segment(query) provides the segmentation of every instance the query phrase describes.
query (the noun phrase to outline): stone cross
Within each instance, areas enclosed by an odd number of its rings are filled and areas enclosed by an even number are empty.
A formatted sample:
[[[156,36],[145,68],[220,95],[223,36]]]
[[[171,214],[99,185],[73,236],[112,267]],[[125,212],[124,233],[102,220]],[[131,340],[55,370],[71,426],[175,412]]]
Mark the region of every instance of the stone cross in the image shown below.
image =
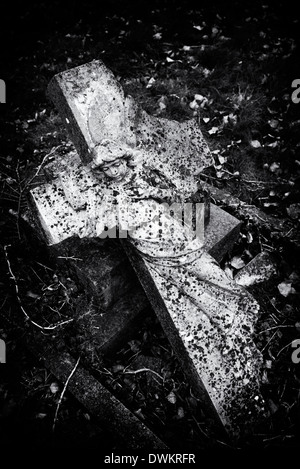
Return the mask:
[[[197,192],[196,175],[213,162],[209,149],[195,120],[182,123],[150,116],[136,104],[132,97],[126,95],[110,70],[100,61],[94,61],[54,76],[49,86],[49,93],[60,113],[75,147],[64,157],[56,160],[53,169],[53,181],[31,191],[32,204],[48,244],[53,245],[64,242],[69,236],[84,238],[85,214],[84,206],[87,198],[91,197],[94,181],[85,166],[91,161],[93,148],[105,138],[114,140],[133,148],[143,148],[152,164],[158,168],[163,168],[171,180],[175,180],[183,193],[192,195]],[[121,241],[144,290],[196,392],[205,401],[208,412],[233,437],[239,436],[243,426],[250,428],[262,411],[261,397],[257,384],[253,383],[251,398],[243,389],[248,383],[242,362],[237,358],[230,368],[223,366],[222,358],[207,318],[193,310],[178,309],[166,291],[170,290],[168,285],[155,274],[143,259],[139,258],[124,236]],[[219,261],[237,239],[240,223],[218,207],[212,204],[210,221],[205,231],[205,247]],[[110,291],[107,306],[113,305],[113,296],[127,286],[121,283],[121,287]],[[111,272],[105,277],[113,284]],[[129,278],[133,278],[130,271]],[[239,350],[238,355],[244,352]]]

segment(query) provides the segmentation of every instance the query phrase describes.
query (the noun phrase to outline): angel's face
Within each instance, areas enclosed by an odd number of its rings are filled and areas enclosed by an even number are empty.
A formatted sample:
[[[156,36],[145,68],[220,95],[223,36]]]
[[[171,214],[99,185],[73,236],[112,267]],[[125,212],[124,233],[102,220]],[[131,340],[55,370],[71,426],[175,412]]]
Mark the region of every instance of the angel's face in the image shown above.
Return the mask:
[[[101,173],[103,174],[104,173],[106,177],[112,180],[112,181],[119,182],[124,178],[127,172],[127,163],[126,159],[125,159],[120,158],[113,161],[105,163],[103,166],[103,164],[97,168],[97,167],[93,169],[93,171],[96,175]]]

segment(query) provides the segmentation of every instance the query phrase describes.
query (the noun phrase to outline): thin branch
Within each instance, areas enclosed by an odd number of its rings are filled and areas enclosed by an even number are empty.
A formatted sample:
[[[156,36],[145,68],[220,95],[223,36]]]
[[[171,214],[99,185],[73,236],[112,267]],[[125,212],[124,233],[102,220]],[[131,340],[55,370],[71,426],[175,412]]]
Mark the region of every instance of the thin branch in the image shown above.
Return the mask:
[[[77,260],[82,261],[83,259],[72,256],[57,256],[58,259],[64,259]]]
[[[290,328],[290,327],[294,328],[296,326],[292,325],[276,325],[278,326],[274,326],[263,330],[258,332],[257,335],[260,334],[264,333],[271,330],[281,328]]]
[[[50,268],[51,267],[45,266],[46,265],[39,263],[41,262],[35,261],[37,264],[45,268],[46,269],[54,272],[54,269]]]
[[[13,280],[15,288],[16,297],[20,308],[23,313],[28,321],[39,329],[49,331],[49,330],[53,330],[61,326],[71,322],[74,320],[73,318],[68,320],[62,321],[52,325],[48,326],[42,326],[32,320],[24,308],[22,304],[21,299],[19,293],[19,288],[17,280],[12,270],[8,254],[7,249],[10,245],[5,245],[3,249],[4,249],[5,256],[9,272],[12,280]]]
[[[156,372],[150,369],[146,368],[140,368],[142,369],[131,371],[125,371],[124,369],[123,374],[137,374],[143,372],[150,372],[154,374],[158,377],[163,381],[163,377]]]
[[[276,330],[273,335],[271,337],[267,343],[263,348],[261,351],[262,352],[264,351],[269,344],[273,339],[275,336],[277,332]]]
[[[50,152],[43,157],[42,161],[38,167],[35,173],[31,178],[29,181],[27,181],[24,187],[24,189],[29,186],[32,182],[39,174],[47,158],[48,158],[54,154],[62,145],[57,145],[59,146],[54,147]]]
[[[288,344],[281,348],[281,350],[277,353],[276,358],[278,358],[278,357],[282,351],[293,344],[293,341],[289,342]]]
[[[76,370],[80,360],[80,355],[74,367],[66,381],[59,400],[57,405],[54,419],[52,429],[53,433],[54,432],[59,410],[64,394],[67,388],[69,382]]]

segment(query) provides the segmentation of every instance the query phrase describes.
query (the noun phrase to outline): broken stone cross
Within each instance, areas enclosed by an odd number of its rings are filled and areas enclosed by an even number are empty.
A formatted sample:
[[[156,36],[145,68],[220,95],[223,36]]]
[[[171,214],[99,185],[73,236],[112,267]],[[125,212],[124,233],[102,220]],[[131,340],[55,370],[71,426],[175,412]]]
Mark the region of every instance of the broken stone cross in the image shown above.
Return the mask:
[[[149,159],[155,167],[164,169],[171,180],[176,180],[183,193],[197,191],[195,175],[213,163],[209,149],[196,122],[192,120],[182,123],[150,116],[136,104],[133,98],[125,95],[122,88],[110,70],[100,61],[94,61],[54,76],[49,86],[49,92],[76,148],[55,162],[52,182],[36,188],[31,192],[34,209],[48,243],[54,245],[74,236],[83,238],[86,213],[83,207],[95,182],[86,168],[91,159],[92,149],[104,139],[115,140],[133,148],[141,148],[145,150]],[[208,412],[218,424],[234,437],[242,433],[242,427],[250,427],[262,410],[255,398],[259,400],[259,390],[253,385],[251,400],[244,392],[246,378],[242,363],[237,360],[232,368],[224,367],[214,336],[204,316],[191,311],[179,310],[166,293],[168,285],[156,276],[144,260],[137,255],[125,239],[121,241],[143,288],[169,339],[195,391],[205,403]],[[205,230],[205,245],[208,252],[219,261],[233,245],[238,237],[240,222],[212,203],[210,220]],[[123,289],[131,289],[134,283],[113,276],[113,266],[106,276],[97,276],[98,255],[97,248],[84,260],[93,266],[94,273],[84,266],[77,269],[84,279],[87,272],[96,296],[98,291],[107,293],[108,299],[106,306],[111,306]],[[129,269],[123,254],[119,251],[123,264],[117,271],[123,271],[125,276],[132,279],[132,270]],[[101,259],[105,258],[106,243],[100,245]],[[103,291],[102,285],[105,277],[106,285]],[[111,315],[111,323],[118,320]]]

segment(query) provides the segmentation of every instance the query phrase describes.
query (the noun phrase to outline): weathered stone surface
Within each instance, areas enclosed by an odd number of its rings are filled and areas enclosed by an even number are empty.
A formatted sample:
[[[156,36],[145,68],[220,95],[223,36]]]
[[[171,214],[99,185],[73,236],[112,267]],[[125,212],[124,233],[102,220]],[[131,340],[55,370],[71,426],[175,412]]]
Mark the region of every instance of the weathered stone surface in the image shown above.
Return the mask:
[[[81,163],[77,153],[71,150],[63,159],[57,158],[51,168],[52,172],[53,182],[37,187],[31,191],[31,201],[32,209],[36,214],[41,226],[43,234],[49,245],[59,243],[71,236],[81,236],[86,224],[86,213],[84,208],[89,196],[89,189],[93,189],[95,182],[93,178]],[[210,219],[205,229],[205,246],[207,250],[219,263],[226,253],[230,251],[238,238],[241,222],[219,207],[210,203]],[[65,170],[71,166],[72,170]],[[83,208],[78,210],[78,206]]]
[[[138,320],[144,307],[148,304],[148,300],[143,293],[131,266],[122,249],[118,249],[117,240],[88,240],[75,237],[69,242],[69,235],[80,231],[80,226],[85,225],[84,210],[76,211],[70,204],[77,204],[80,195],[69,195],[67,200],[63,196],[66,188],[56,176],[53,185],[49,184],[44,187],[35,188],[32,192],[32,201],[39,218],[42,222],[47,241],[59,256],[65,257],[68,264],[76,274],[81,282],[86,288],[87,293],[98,308],[97,324],[98,330],[97,342],[103,352],[113,349],[125,339],[133,323]],[[210,220],[205,230],[205,238],[207,250],[219,261],[233,245],[238,235],[239,221],[212,203]],[[133,301],[131,307],[111,308],[114,303],[121,304],[129,290],[136,288],[138,299],[137,303]],[[53,174],[62,174],[65,167],[70,165],[70,157],[80,165],[77,154],[71,151],[64,162],[60,160]],[[68,214],[74,218],[74,232],[70,232],[65,228]],[[93,184],[85,179],[81,179],[88,186]],[[77,177],[72,164],[73,173],[72,177]],[[73,180],[74,188],[78,184]],[[70,190],[70,183],[65,183]],[[95,316],[93,315],[93,325]]]
[[[283,238],[286,238],[292,241],[297,235],[293,229],[293,224],[291,219],[287,218],[279,218],[265,212],[254,205],[248,205],[243,201],[235,197],[223,190],[205,183],[206,186],[214,200],[215,200],[223,206],[227,206],[236,209],[237,216],[241,215],[244,219],[245,216],[255,223],[258,226],[263,226],[264,229],[268,229],[273,235],[275,234]]]
[[[205,248],[219,263],[227,253],[230,252],[238,238],[240,230],[241,222],[237,219],[219,207],[211,203],[210,208],[210,219],[205,231]]]
[[[154,449],[163,450],[167,449],[166,444],[143,423],[123,404],[106,388],[79,364],[68,383],[68,389],[75,397],[91,414],[95,420],[112,434],[116,436],[121,448],[136,450],[150,450]],[[34,353],[43,358],[45,365],[62,383],[66,382],[74,368],[76,361],[72,356],[65,352],[58,354],[52,343],[50,348],[49,343],[38,331],[35,335],[35,340],[28,341],[28,346]]]
[[[186,197],[193,195],[195,188],[195,175],[212,162],[208,148],[204,141],[200,130],[194,120],[181,124],[177,122],[154,118],[148,115],[138,107],[130,97],[124,97],[123,91],[112,75],[101,62],[93,62],[55,76],[49,90],[67,125],[76,148],[83,162],[88,163],[91,159],[92,151],[105,138],[116,140],[129,146],[144,149],[143,155],[154,167],[162,169]],[[124,244],[145,291],[190,379],[198,392],[202,396],[215,419],[233,434],[240,430],[246,412],[248,426],[261,410],[260,398],[254,385],[252,389],[243,366],[238,359],[226,367],[221,359],[221,353],[214,338],[215,331],[204,314],[192,307],[180,310],[181,302],[173,302],[174,294],[167,295],[173,287],[167,284],[152,271],[150,265],[138,258],[124,240]],[[50,242],[55,243],[71,234],[83,236],[85,223],[84,216],[84,204],[94,183],[87,172],[83,173],[79,162],[77,168],[67,169],[54,180],[55,192],[51,198],[52,185],[48,186],[45,193],[39,189],[33,193],[33,202],[39,212]],[[230,249],[236,238],[239,228],[239,222],[226,216],[225,224],[228,236],[224,241],[220,227],[220,208],[211,208],[213,226],[206,228],[209,234],[207,247],[212,253],[214,242],[216,247],[214,254],[219,260],[223,255],[224,249]],[[56,207],[61,203],[64,219],[55,225]],[[52,221],[49,230],[47,212],[51,212]],[[63,205],[62,194],[66,197],[67,205]],[[77,196],[77,188],[81,188],[79,200]]]
[[[85,331],[90,330],[97,349],[105,355],[116,351],[133,337],[139,328],[147,310],[150,307],[149,302],[141,286],[137,284],[137,287],[122,296],[116,295],[117,301],[105,312],[98,308],[91,308],[90,313],[86,316],[86,312],[90,306],[85,303],[79,306],[79,310],[78,314],[82,315]]]
[[[115,350],[129,340],[136,331],[145,312],[150,306],[147,298],[129,261],[119,240],[92,238],[81,239],[77,238],[69,238],[57,245],[51,246],[50,251],[57,260],[66,264],[67,269],[72,271],[78,278],[86,293],[84,300],[78,303],[76,316],[83,319],[79,320],[87,333],[89,331],[99,351],[105,354]]]
[[[237,283],[242,286],[246,287],[266,281],[270,279],[277,271],[275,262],[272,259],[269,253],[263,252],[254,257],[251,261],[236,274],[234,278]]]
[[[48,89],[51,98],[54,102],[69,132],[70,137],[84,163],[90,162],[92,157],[92,149],[104,139],[108,138],[131,147],[137,147],[145,151],[147,162],[151,162],[155,168],[163,168],[172,181],[176,181],[184,194],[187,190],[189,177],[199,173],[204,168],[213,164],[213,158],[195,119],[181,123],[151,116],[138,106],[131,96],[125,96],[124,91],[110,70],[99,60],[91,62],[58,74],[51,80]]]
[[[86,294],[93,298],[93,304],[99,308],[103,312],[108,311],[114,303],[131,289],[136,287],[138,283],[134,272],[118,240],[86,239],[73,238],[52,247],[58,257],[65,259],[69,268],[71,268],[85,288]]]
[[[42,235],[46,240],[49,245],[57,244],[72,236],[80,236],[80,232],[84,229],[86,222],[86,215],[85,211],[79,209],[84,203],[86,199],[82,200],[83,197],[88,197],[88,191],[92,186],[94,182],[87,171],[80,172],[81,164],[77,152],[71,151],[63,158],[57,156],[55,163],[52,167],[52,173],[53,181],[34,188],[30,193],[30,204],[32,212],[35,214],[42,231]],[[84,187],[82,193],[79,187]]]
[[[206,315],[196,307],[187,309],[183,301],[181,307],[181,300],[174,301],[170,286],[166,287],[163,280],[151,267],[147,262],[140,257],[129,243],[123,240],[124,247],[135,269],[152,306],[156,313],[173,348],[189,380],[192,384],[195,392],[206,405],[207,416],[220,426],[219,430],[226,429],[231,438],[239,438],[242,433],[249,433],[252,427],[264,414],[264,405],[257,382],[248,381],[247,366],[238,357],[242,351],[237,351],[237,355],[226,361],[222,355],[216,333]]]

